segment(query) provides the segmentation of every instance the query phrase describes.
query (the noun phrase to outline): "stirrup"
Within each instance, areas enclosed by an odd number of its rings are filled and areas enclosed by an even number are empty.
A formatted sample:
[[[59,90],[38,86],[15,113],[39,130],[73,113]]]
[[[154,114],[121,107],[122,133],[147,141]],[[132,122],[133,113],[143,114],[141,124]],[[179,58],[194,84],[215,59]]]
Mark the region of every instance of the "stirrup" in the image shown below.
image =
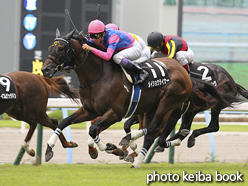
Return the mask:
[[[135,81],[134,84],[135,85],[139,84],[145,81],[146,79],[149,75],[149,73],[147,71],[143,70],[142,71],[143,74],[144,72],[144,76],[141,80],[140,75],[139,73],[138,77],[139,75],[138,80]]]

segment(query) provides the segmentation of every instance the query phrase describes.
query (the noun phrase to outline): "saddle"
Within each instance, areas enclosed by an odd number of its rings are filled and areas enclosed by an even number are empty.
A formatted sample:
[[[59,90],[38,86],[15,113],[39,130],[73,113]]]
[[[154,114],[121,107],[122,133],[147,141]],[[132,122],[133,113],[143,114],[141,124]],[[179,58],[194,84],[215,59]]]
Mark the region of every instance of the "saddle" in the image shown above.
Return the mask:
[[[217,86],[217,82],[215,77],[214,74],[213,70],[208,67],[209,66],[204,65],[204,63],[190,63],[189,65],[191,73],[190,73],[192,78],[200,79],[204,81],[206,81],[214,85],[215,86]]]
[[[140,84],[140,89],[143,90],[144,90],[165,85],[170,84],[171,82],[167,71],[165,68],[165,67],[164,63],[154,59],[151,59],[147,60],[147,58],[142,58],[133,62],[137,64],[149,73],[148,79],[147,77],[146,80]],[[121,67],[129,82],[133,84],[134,80],[138,77],[132,70],[125,68],[122,65]]]

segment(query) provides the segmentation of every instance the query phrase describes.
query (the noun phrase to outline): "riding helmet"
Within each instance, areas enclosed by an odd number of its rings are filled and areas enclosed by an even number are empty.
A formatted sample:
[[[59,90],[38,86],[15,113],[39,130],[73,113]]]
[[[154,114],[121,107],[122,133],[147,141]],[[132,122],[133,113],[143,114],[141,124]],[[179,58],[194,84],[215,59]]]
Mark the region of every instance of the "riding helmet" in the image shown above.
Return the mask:
[[[152,47],[153,48],[159,45],[164,39],[164,37],[162,33],[154,31],[155,32],[152,32],[148,35],[147,40],[148,46]]]
[[[97,33],[101,33],[105,31],[105,26],[103,22],[99,20],[96,19],[96,20],[91,21],[88,27],[88,33],[96,34]]]
[[[110,23],[106,25],[106,28],[111,28],[115,30],[119,30],[119,28],[116,24]]]

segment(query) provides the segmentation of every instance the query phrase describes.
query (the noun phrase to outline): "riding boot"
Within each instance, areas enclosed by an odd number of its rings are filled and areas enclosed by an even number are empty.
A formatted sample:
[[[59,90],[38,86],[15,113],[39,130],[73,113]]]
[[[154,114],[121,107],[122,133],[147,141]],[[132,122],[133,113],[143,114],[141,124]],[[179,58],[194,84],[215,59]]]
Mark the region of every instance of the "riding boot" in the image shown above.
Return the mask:
[[[138,74],[139,77],[138,80],[137,79],[135,83],[134,83],[135,85],[138,84],[142,83],[149,75],[149,73],[140,67],[136,64],[133,64],[133,65],[130,69],[134,71],[134,72]]]
[[[135,81],[134,84],[135,85],[143,82],[149,75],[149,73],[140,67],[136,64],[132,63],[129,59],[125,58],[123,58],[120,63],[120,65],[121,65],[127,68],[132,70],[136,73],[137,73],[139,77],[138,80]]]

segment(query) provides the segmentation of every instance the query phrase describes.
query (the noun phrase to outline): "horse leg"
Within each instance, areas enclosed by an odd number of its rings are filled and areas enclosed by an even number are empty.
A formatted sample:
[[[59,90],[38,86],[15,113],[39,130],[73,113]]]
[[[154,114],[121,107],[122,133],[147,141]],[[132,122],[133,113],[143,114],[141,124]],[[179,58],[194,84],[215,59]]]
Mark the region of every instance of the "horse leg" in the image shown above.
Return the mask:
[[[97,117],[97,114],[95,113],[87,112],[89,111],[85,110],[83,106],[78,109],[78,110],[68,117],[62,120],[60,124],[58,126],[50,138],[47,143],[47,148],[45,154],[45,161],[47,162],[53,157],[53,153],[52,149],[55,145],[55,144],[61,133],[64,128],[72,124],[78,123],[91,120]]]
[[[167,146],[165,142],[166,142],[166,139],[177,123],[178,119],[180,119],[181,115],[181,110],[179,107],[173,111],[167,120],[167,121],[163,121],[163,123],[165,122],[163,132],[162,130],[162,134],[159,138],[159,144],[161,144],[161,146],[159,145],[153,150],[156,152],[162,152],[164,151],[164,147],[166,147]]]
[[[135,124],[138,124],[139,123],[139,119],[138,116],[133,116],[129,118],[124,124],[124,129],[126,133],[126,136],[123,138],[119,144],[121,146],[127,146],[127,145],[131,139],[131,126]]]
[[[164,116],[160,113],[155,113],[155,115],[148,127],[137,131],[138,132],[132,132],[131,135],[131,139],[133,140],[137,139],[142,136],[144,136],[148,134],[155,134],[159,132],[160,127],[162,120],[166,121],[170,115],[173,111],[174,110],[170,110],[170,111],[164,113],[166,113],[163,118],[162,116]]]
[[[43,126],[48,127],[55,131],[58,126],[58,122],[57,119],[54,119],[50,118],[46,113],[45,116],[40,117],[39,122],[37,122]],[[68,142],[62,132],[61,132],[59,136],[59,138],[63,147],[66,148],[73,148],[78,146],[77,143],[73,142],[72,141]]]
[[[37,123],[29,122],[30,127],[27,134],[22,146],[23,146],[23,147],[28,154],[33,157],[35,156],[35,151],[29,147],[29,144],[33,134],[37,125]]]
[[[153,134],[149,134],[145,136],[144,139],[144,143],[143,147],[140,151],[138,155],[135,159],[133,163],[131,168],[140,168],[141,165],[143,161],[144,160],[147,153],[149,149],[153,143],[155,139],[155,135]]]
[[[189,113],[184,113],[186,114],[182,116],[182,123],[180,128],[177,134],[176,134],[168,140],[167,141],[163,141],[167,139],[165,138],[161,139],[159,143],[161,147],[167,148],[173,146],[178,146],[180,145],[182,140],[189,134],[191,125],[194,117],[195,115],[195,113],[191,112],[187,112]],[[175,120],[171,122],[174,124],[176,124],[177,120]],[[170,118],[167,120],[170,121]],[[156,151],[158,151],[157,149]]]
[[[97,145],[100,150],[102,151],[106,151],[107,153],[111,153],[116,155],[119,156],[123,156],[124,154],[122,150],[118,148],[113,144],[109,143],[105,144],[100,138],[99,136],[100,132],[101,132],[106,129],[113,124],[121,120],[115,112],[111,109],[110,109],[99,119],[90,127],[89,132],[90,137],[92,138]]]
[[[134,152],[126,156],[124,159],[126,162],[130,162],[133,163],[135,158],[136,156],[137,158],[137,156],[141,150],[141,148],[132,149],[134,148],[131,149],[134,151]]]
[[[9,116],[21,121],[23,121],[29,124],[29,126],[30,126],[27,134],[23,142],[22,146],[29,155],[33,157],[35,156],[35,151],[31,148],[29,146],[30,142],[37,125],[37,122],[34,122],[33,116],[32,113],[27,114],[25,114],[29,116],[29,118],[25,117],[24,113],[28,113],[28,111],[27,109],[23,111],[18,110],[14,109],[12,109],[7,112],[6,112]]]
[[[195,138],[201,135],[206,133],[217,132],[219,129],[219,118],[220,110],[215,109],[211,109],[211,119],[210,123],[207,127],[200,129],[194,130],[190,137],[189,137],[187,146],[189,147],[187,148],[190,148],[194,146],[195,144]]]

